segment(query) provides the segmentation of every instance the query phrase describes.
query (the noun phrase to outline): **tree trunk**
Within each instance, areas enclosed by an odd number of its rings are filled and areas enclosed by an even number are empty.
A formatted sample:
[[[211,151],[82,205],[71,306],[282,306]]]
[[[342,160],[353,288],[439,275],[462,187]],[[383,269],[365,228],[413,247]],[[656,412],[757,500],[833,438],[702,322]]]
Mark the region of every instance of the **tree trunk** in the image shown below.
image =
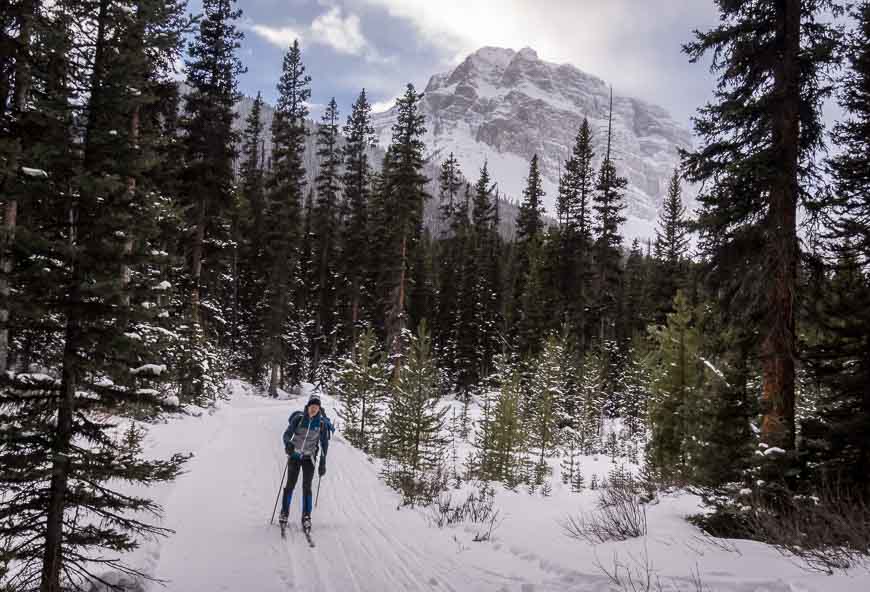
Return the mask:
[[[63,360],[61,398],[59,403],[51,482],[47,515],[46,519],[47,525],[40,592],[61,592],[60,577],[62,558],[63,519],[69,475],[69,452],[72,435],[72,429],[78,369],[78,345],[80,330],[74,303],[67,319]],[[71,293],[71,299],[73,303],[77,301],[78,288],[74,272],[73,287]]]
[[[12,270],[11,246],[14,241],[17,222],[17,200],[8,195],[5,206],[2,242],[0,246],[0,373],[5,373],[8,367],[9,333],[8,327],[9,315],[8,301],[10,294],[9,275]],[[24,0],[20,9],[21,15],[19,24],[18,49],[15,62],[15,87],[13,93],[13,113],[19,118],[26,108],[26,101],[30,91],[31,80],[30,57],[29,53],[33,22],[38,4],[35,0]]]
[[[200,283],[202,267],[203,247],[205,233],[206,213],[206,205],[205,198],[201,198],[199,203],[196,227],[194,233],[194,240],[191,255],[191,274],[192,286],[190,298],[191,298],[191,322],[194,326],[200,324]]]
[[[278,394],[279,376],[279,369],[280,363],[273,360],[271,363],[270,379],[269,388],[269,397],[277,398]]]
[[[799,189],[798,178],[800,104],[800,72],[798,58],[800,47],[800,0],[778,0],[777,5],[777,43],[781,56],[774,68],[774,93],[778,100],[774,106],[773,119],[773,139],[778,175],[771,190],[767,234],[770,243],[768,253],[771,280],[768,285],[768,330],[761,346],[763,378],[762,403],[763,407],[762,438],[767,444],[790,450],[795,446],[795,362],[796,352],[794,299],[797,277],[798,243],[796,229],[796,214]]]

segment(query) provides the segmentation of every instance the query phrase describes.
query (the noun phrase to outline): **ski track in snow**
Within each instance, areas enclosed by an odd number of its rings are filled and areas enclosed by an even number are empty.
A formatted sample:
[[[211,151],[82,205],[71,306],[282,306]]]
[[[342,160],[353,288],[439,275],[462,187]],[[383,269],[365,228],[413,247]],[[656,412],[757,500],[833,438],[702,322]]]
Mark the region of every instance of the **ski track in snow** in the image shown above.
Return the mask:
[[[599,552],[604,565],[617,549],[624,560],[637,555],[641,539],[592,547],[566,539],[556,523],[575,502],[567,506],[520,494],[509,494],[496,500],[506,520],[489,543],[470,543],[474,530],[461,527],[438,529],[430,525],[421,512],[398,508],[399,498],[378,476],[378,467],[336,433],[330,445],[327,475],[323,478],[319,502],[313,513],[312,537],[316,546],[310,549],[301,531],[301,482],[296,485],[286,539],[281,538],[277,522],[269,524],[285,459],[281,439],[290,412],[300,408],[307,396],[278,401],[245,394],[235,387],[232,399],[210,414],[154,426],[146,441],[149,455],[164,456],[181,449],[195,453],[176,482],[146,492],[164,506],[163,526],[176,530],[170,538],[146,544],[129,560],[165,583],[149,585],[149,592],[287,592],[607,592],[615,589],[593,562]],[[869,579],[865,573],[830,579],[805,574],[762,544],[746,542],[740,554],[698,549],[687,560],[685,547],[695,531],[670,509],[648,540],[657,569],[664,568],[664,590],[694,591],[698,588],[688,578],[695,555],[705,563],[705,590],[712,592],[863,592]],[[333,400],[322,396],[329,414],[334,415]],[[316,495],[317,475],[312,486]]]
[[[164,523],[177,532],[162,543],[154,573],[163,581],[167,592],[256,590],[260,592],[295,590],[310,592],[439,591],[547,592],[566,589],[563,585],[539,583],[556,578],[528,564],[521,568],[529,577],[521,579],[473,564],[469,552],[459,552],[449,530],[440,531],[428,525],[418,512],[397,509],[397,496],[380,480],[376,467],[337,434],[330,444],[327,475],[323,478],[318,506],[314,511],[312,535],[316,548],[308,547],[299,524],[301,509],[301,482],[296,486],[286,539],[281,539],[277,524],[268,524],[285,458],[280,441],[289,413],[300,405],[301,399],[277,402],[254,397],[238,397],[206,420],[215,424],[164,500]],[[316,495],[317,475],[312,486]]]

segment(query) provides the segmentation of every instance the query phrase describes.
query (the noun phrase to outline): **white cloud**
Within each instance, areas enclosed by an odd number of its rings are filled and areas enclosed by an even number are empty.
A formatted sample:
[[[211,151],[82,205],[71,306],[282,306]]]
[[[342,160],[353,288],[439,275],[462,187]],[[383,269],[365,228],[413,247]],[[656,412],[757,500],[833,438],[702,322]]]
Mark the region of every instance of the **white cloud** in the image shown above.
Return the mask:
[[[360,18],[353,14],[343,17],[338,7],[333,7],[325,13],[315,18],[310,27],[312,40],[332,48],[339,52],[354,55],[360,55],[370,46],[360,30]]]
[[[304,38],[301,32],[294,28],[285,26],[283,27],[272,27],[265,25],[257,24],[253,24],[249,26],[255,33],[269,42],[285,50],[297,39],[301,42]]]
[[[340,53],[362,57],[369,63],[386,65],[395,64],[398,59],[394,56],[382,56],[366,38],[362,32],[360,18],[354,14],[343,15],[339,7],[333,6],[313,20],[309,27],[300,29],[295,26],[284,26],[276,27],[248,22],[246,26],[256,34],[282,49],[286,49],[296,38],[302,43],[316,44],[328,47]]]

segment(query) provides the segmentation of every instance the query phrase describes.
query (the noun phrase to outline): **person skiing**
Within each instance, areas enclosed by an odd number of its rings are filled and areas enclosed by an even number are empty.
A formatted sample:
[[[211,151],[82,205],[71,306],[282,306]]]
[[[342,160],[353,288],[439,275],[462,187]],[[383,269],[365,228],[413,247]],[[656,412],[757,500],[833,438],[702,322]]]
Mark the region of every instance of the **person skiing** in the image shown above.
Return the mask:
[[[312,486],[315,462],[319,449],[322,450],[317,473],[322,477],[326,472],[326,462],[329,440],[334,428],[322,408],[320,398],[316,395],[312,395],[302,411],[295,411],[289,417],[288,426],[283,435],[283,441],[288,460],[287,482],[284,491],[279,523],[283,529],[286,525],[292,496],[301,469],[303,475],[302,486],[302,527],[305,532],[311,532]]]

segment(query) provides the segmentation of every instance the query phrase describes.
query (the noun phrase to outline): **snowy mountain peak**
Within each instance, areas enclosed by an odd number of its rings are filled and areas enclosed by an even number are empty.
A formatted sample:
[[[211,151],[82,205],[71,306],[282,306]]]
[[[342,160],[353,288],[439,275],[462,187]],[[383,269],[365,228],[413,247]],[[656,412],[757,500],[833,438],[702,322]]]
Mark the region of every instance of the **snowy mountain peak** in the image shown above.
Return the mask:
[[[558,64],[542,60],[534,49],[528,47],[518,50],[494,47],[482,47],[468,56],[451,71],[432,76],[426,88],[422,104],[428,132],[425,140],[431,157],[437,161],[454,152],[467,178],[474,179],[486,160],[502,194],[514,199],[520,199],[531,157],[538,153],[547,193],[546,202],[549,212],[553,215],[559,173],[570,153],[583,117],[587,117],[593,130],[596,155],[603,155],[611,89],[603,80],[570,64]],[[691,133],[673,120],[666,110],[638,99],[614,95],[614,153],[619,172],[629,179],[626,237],[650,237],[671,173],[678,162],[678,148],[691,149]],[[375,124],[382,147],[389,143],[396,107],[376,116]]]

